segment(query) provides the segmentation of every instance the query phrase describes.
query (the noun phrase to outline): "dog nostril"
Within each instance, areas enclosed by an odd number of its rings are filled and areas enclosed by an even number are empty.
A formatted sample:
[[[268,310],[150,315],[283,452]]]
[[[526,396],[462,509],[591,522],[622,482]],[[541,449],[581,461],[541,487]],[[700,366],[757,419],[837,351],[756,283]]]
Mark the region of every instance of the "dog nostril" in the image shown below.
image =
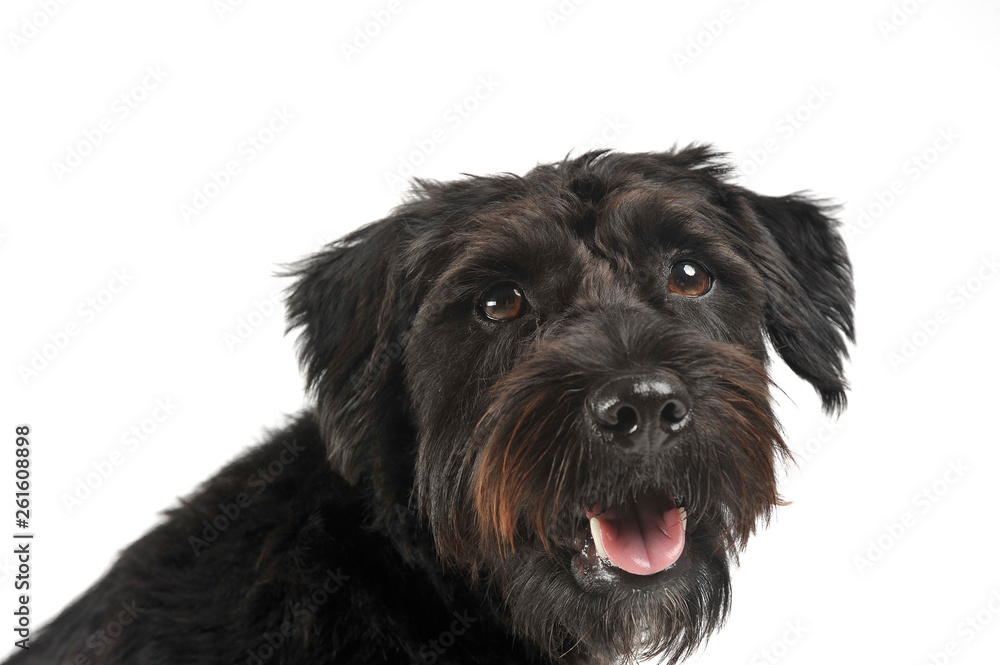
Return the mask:
[[[616,417],[610,428],[614,431],[628,435],[633,434],[638,428],[639,419],[636,410],[632,407],[628,405],[623,405],[614,413]]]
[[[687,388],[677,375],[665,370],[658,370],[618,376],[597,387],[587,395],[585,404],[592,424],[597,427],[602,439],[634,452],[650,452],[664,446],[671,437],[677,436],[690,419],[691,404]]]
[[[687,406],[681,401],[677,399],[669,399],[661,411],[661,419],[669,424],[678,424],[685,418],[688,412]]]

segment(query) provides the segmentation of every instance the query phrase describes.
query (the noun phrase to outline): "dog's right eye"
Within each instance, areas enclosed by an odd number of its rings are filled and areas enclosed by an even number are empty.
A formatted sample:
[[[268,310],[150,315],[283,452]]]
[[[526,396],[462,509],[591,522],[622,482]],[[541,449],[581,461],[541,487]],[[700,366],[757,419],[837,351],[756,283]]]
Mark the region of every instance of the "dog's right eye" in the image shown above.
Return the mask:
[[[701,296],[708,292],[712,285],[712,278],[704,267],[693,261],[681,261],[671,267],[669,275],[669,289],[674,293],[685,296],[692,297]]]
[[[520,286],[512,282],[503,282],[494,285],[485,292],[480,300],[480,309],[487,318],[497,321],[508,321],[519,317],[524,313],[526,302]]]

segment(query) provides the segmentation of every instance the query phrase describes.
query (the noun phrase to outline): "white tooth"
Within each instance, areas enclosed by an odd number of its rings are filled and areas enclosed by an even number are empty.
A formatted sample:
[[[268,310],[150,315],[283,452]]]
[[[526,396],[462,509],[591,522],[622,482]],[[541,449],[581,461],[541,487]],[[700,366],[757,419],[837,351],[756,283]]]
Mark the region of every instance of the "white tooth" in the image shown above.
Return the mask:
[[[685,507],[679,507],[678,511],[681,517],[683,528],[686,534],[687,520],[687,516]]]
[[[590,520],[591,533],[594,540],[598,555],[603,559],[607,560],[609,559],[603,545],[601,531],[600,520],[596,517],[592,517]]]

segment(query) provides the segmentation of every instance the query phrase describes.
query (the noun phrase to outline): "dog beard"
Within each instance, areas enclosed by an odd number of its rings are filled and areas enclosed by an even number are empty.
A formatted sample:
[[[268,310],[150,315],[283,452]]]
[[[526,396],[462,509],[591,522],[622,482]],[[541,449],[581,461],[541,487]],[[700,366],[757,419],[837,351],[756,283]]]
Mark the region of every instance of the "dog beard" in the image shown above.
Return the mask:
[[[730,597],[728,565],[760,524],[781,501],[776,489],[775,461],[788,455],[771,411],[767,373],[759,357],[738,345],[709,340],[695,331],[674,325],[669,333],[656,317],[627,315],[586,318],[547,337],[494,385],[468,442],[454,442],[445,433],[464,430],[445,415],[439,429],[425,422],[417,484],[441,557],[497,590],[516,629],[554,656],[571,657],[574,652],[611,660],[622,657],[646,658],[667,653],[676,661],[693,651],[725,617]],[[690,424],[672,444],[651,454],[622,453],[587,422],[584,400],[595,384],[628,366],[620,349],[628,349],[632,364],[647,366],[643,359],[659,358],[658,367],[676,374],[688,387],[693,405]],[[649,569],[643,574],[626,571],[633,549],[645,554]],[[615,545],[602,546],[601,524],[618,531]],[[672,518],[673,524],[648,524],[650,514]],[[676,524],[685,512],[685,525]]]

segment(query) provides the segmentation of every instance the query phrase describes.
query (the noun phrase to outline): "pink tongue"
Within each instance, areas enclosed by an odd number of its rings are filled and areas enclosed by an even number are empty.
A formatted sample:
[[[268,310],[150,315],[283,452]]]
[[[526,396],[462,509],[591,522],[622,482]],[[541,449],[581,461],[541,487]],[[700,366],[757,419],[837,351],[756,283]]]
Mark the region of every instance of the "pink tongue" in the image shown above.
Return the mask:
[[[638,499],[636,503],[630,506],[611,508],[596,516],[600,523],[602,544],[608,558],[613,565],[632,574],[643,575],[655,574],[672,566],[680,557],[683,551],[685,535],[680,513],[671,500],[655,496],[645,496]]]

